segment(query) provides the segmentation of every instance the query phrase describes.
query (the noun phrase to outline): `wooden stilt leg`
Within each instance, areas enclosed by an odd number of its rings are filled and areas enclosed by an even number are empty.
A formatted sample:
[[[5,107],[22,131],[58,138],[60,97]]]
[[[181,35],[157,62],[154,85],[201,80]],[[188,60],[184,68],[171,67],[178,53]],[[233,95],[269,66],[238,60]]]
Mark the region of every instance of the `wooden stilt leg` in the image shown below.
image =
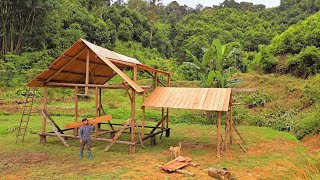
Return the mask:
[[[218,116],[217,127],[217,155],[219,158],[221,154],[220,149],[221,149],[220,144],[220,139],[221,141],[220,136],[220,125],[221,127],[220,120],[221,112],[218,112]]]
[[[44,86],[43,101],[43,109],[46,113],[47,112],[47,108],[48,88],[47,86]],[[46,131],[46,118],[43,117],[42,122],[42,124],[41,133],[45,133]],[[45,143],[46,141],[46,136],[42,135],[41,137],[40,135],[40,141],[41,143]]]
[[[75,100],[75,121],[78,121],[78,92],[79,90],[77,85],[75,88],[74,96]],[[78,128],[74,128],[74,136],[76,137],[78,134]]]
[[[228,147],[227,143],[228,145],[229,130],[230,127],[229,126],[228,112],[226,112],[225,117],[226,115],[225,126],[225,133],[224,144],[224,148],[226,151]]]
[[[134,134],[135,136],[135,120],[136,108],[135,110],[136,102],[136,92],[133,88],[132,90],[131,103],[131,121],[130,125],[131,133],[131,142],[134,143],[135,141]],[[135,83],[137,80],[137,66],[134,66],[133,69],[132,74],[132,78]],[[136,148],[135,144],[131,144],[133,145],[130,145],[130,153],[135,153]]]
[[[144,137],[145,133],[145,107],[142,107],[142,123],[141,132],[141,136]]]
[[[233,111],[232,107],[233,109],[232,104],[232,100],[233,102],[232,98],[232,94],[231,92],[230,99],[230,123],[229,121],[230,130],[229,135],[230,133],[230,144],[234,143],[233,142],[233,137],[232,139],[233,134],[232,136],[233,122],[233,116],[232,111]]]
[[[95,94],[95,117],[98,117],[99,115],[99,111],[98,113],[99,109],[99,90],[97,86],[95,89],[96,93]],[[99,137],[98,136],[99,129],[99,125],[97,124],[95,124],[95,138]]]

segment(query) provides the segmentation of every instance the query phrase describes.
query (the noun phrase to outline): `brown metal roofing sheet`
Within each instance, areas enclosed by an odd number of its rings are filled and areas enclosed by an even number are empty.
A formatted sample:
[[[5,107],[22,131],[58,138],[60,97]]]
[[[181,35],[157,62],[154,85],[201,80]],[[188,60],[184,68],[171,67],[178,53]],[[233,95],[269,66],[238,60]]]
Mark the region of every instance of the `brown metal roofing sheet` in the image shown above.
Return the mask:
[[[209,111],[228,111],[228,107],[230,99],[231,92],[231,88],[186,88],[164,87],[157,87],[145,100],[142,105],[146,107],[166,107],[170,108],[191,109],[195,109]]]

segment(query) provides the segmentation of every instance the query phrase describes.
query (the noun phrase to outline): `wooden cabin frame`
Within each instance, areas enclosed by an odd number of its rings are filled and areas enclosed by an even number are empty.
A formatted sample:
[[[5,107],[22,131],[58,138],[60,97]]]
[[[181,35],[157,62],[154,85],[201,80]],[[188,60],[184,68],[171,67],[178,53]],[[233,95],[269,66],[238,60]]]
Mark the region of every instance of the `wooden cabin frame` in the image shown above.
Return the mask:
[[[151,86],[140,86],[137,84],[138,76],[138,70],[146,72],[153,78],[153,84],[155,88],[160,84],[163,86],[170,86],[170,73],[165,71],[160,70],[141,64],[138,60],[116,53],[104,48],[95,45],[83,39],[79,39],[66,51],[58,58],[45,70],[28,83],[29,87],[44,87],[43,100],[43,116],[41,132],[39,134],[41,143],[46,143],[46,136],[57,136],[62,139],[67,138],[79,138],[77,128],[62,129],[55,124],[57,130],[54,132],[46,132],[46,127],[49,118],[53,121],[48,112],[48,89],[57,87],[62,88],[74,88],[75,114],[74,120],[79,121],[78,108],[78,102],[79,88],[84,88],[84,95],[88,95],[89,89],[95,89],[95,111],[94,113],[96,118],[102,116],[103,112],[102,102],[103,100],[101,96],[103,89],[120,89],[126,91],[131,102],[131,114],[127,123],[123,124],[113,124],[112,122],[104,123],[99,123],[96,127],[95,133],[92,139],[94,140],[110,142],[110,145],[116,143],[129,145],[129,152],[134,153],[138,143],[150,138],[154,141],[156,135],[165,132],[167,137],[170,135],[170,129],[168,125],[169,118],[168,117],[169,110],[166,109],[167,116],[164,116],[164,108],[162,111],[162,121],[155,126],[145,126],[145,119],[143,118],[140,126],[136,120],[136,96],[141,95],[145,97],[147,91],[151,89]],[[130,129],[130,141],[120,141],[115,138],[115,133],[119,133],[127,129]],[[123,79],[123,83],[119,85],[111,85],[107,84],[115,75],[119,75]],[[127,69],[132,70],[132,78],[128,77],[122,70]],[[159,80],[159,74],[167,76],[167,82],[165,83]],[[108,124],[112,130],[105,130],[101,128],[101,124]],[[145,128],[151,128],[150,134],[145,132]],[[111,134],[111,138],[100,137],[107,134]],[[67,131],[73,131],[73,135],[63,133]],[[114,126],[121,126],[124,128],[115,129]],[[135,138],[135,134],[138,134],[140,140]],[[141,128],[141,132],[136,132],[137,128]],[[166,121],[166,126],[164,126],[164,118]],[[142,108],[143,114],[145,109]]]

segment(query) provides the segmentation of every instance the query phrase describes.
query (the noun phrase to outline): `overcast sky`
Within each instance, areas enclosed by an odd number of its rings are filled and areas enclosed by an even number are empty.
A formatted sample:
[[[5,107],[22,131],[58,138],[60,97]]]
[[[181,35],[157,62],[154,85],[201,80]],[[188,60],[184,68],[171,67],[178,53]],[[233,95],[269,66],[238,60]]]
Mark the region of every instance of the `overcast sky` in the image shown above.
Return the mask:
[[[205,6],[209,6],[210,7],[214,5],[218,5],[224,1],[225,0],[176,0],[180,5],[184,5],[185,4],[190,7],[194,7],[199,3]],[[268,7],[274,7],[279,5],[280,4],[280,0],[234,0],[237,2],[245,1],[248,2],[252,2],[255,4],[264,4]],[[163,0],[162,2],[166,5],[173,1],[174,0]]]

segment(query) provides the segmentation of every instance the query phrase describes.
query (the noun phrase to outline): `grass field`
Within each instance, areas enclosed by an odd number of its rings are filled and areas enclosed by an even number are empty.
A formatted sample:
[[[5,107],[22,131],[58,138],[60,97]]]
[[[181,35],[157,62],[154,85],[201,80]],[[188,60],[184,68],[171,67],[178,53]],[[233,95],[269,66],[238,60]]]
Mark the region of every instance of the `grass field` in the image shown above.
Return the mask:
[[[238,126],[247,142],[245,146],[249,152],[244,153],[234,144],[231,149],[224,152],[219,160],[215,155],[215,136],[216,130],[214,125],[180,124],[173,124],[170,138],[165,137],[160,140],[157,136],[157,146],[151,146],[148,140],[145,143],[146,148],[137,147],[137,153],[130,155],[128,153],[128,146],[115,144],[108,153],[103,151],[106,143],[100,142],[93,142],[93,149],[94,159],[90,160],[86,158],[80,160],[78,155],[79,145],[78,140],[68,139],[67,141],[71,147],[66,147],[55,137],[49,137],[47,143],[40,145],[38,135],[32,133],[38,132],[40,128],[40,116],[33,117],[30,126],[30,132],[26,137],[25,142],[15,144],[15,134],[4,127],[10,127],[20,115],[1,115],[0,117],[1,128],[0,131],[0,174],[3,179],[210,179],[205,171],[208,167],[227,168],[236,179],[308,179],[315,175],[309,174],[315,171],[308,161],[307,149],[292,135],[288,133],[276,131],[268,128],[248,126]],[[172,145],[176,145],[182,141],[182,155],[191,157],[200,166],[196,167],[188,167],[185,169],[195,173],[195,177],[174,173],[169,174],[154,166],[158,164],[164,164],[172,159],[168,148]],[[69,117],[57,116],[53,118],[61,125],[73,119]],[[126,139],[130,137],[124,135],[120,139]],[[149,122],[150,125],[155,122]]]
[[[308,133],[315,132],[317,114],[316,105],[304,104],[303,88],[306,81],[287,76],[276,77],[272,75],[242,74],[238,76],[245,81],[239,87],[254,88],[260,88],[259,92],[256,97],[249,94],[234,94],[234,100],[242,104],[234,107],[234,118],[238,127],[247,143],[243,146],[248,150],[244,154],[235,143],[232,148],[223,153],[221,158],[216,158],[216,129],[214,123],[207,120],[203,112],[183,110],[170,110],[170,117],[171,137],[157,138],[157,146],[150,146],[150,140],[145,141],[146,148],[142,149],[138,144],[136,154],[129,155],[128,146],[115,144],[108,153],[103,151],[107,143],[93,141],[93,160],[85,159],[79,159],[79,141],[72,139],[66,139],[70,147],[66,147],[55,137],[48,137],[47,143],[40,145],[38,134],[41,128],[41,118],[39,113],[32,116],[25,141],[15,144],[15,134],[21,114],[23,98],[19,93],[20,89],[8,88],[0,91],[0,179],[143,179],[210,179],[205,170],[210,167],[227,168],[235,179],[320,179],[320,136],[311,136],[309,141],[299,141],[295,132],[281,132],[281,127],[288,123],[294,128],[301,128],[296,123],[304,122],[311,126],[301,130]],[[67,123],[74,120],[74,113],[73,90],[49,90],[49,101],[48,108],[55,121],[62,127]],[[106,90],[103,94],[103,106],[113,117],[112,123],[122,123],[130,117],[130,103],[125,91],[112,91]],[[164,164],[172,159],[168,148],[182,142],[182,155],[191,157],[198,167],[185,167],[189,171],[195,173],[195,177],[174,173],[168,173],[154,166]],[[94,99],[82,100],[79,104],[79,111],[80,117],[94,117]],[[155,125],[162,115],[158,109],[147,109],[146,113],[147,125]],[[140,122],[142,97],[138,95],[137,104],[137,120]],[[177,86],[193,87],[198,85],[193,82],[172,82]],[[41,90],[40,90],[34,106],[38,113],[41,108]],[[309,121],[303,121],[304,115],[313,115]],[[129,135],[122,135],[120,139],[129,140]],[[252,108],[250,103],[264,103]],[[259,127],[250,125],[267,126],[271,127]],[[48,125],[46,130],[51,131]]]

